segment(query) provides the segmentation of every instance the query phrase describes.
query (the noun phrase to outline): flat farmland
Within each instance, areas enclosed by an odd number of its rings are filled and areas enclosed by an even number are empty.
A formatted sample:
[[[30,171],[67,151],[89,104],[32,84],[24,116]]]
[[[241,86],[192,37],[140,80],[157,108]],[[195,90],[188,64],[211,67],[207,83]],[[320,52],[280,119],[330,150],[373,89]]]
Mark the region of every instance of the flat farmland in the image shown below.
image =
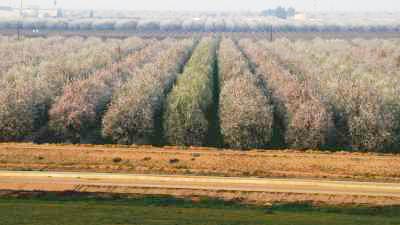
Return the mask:
[[[361,181],[377,181],[398,182],[400,178],[400,157],[391,154],[337,152],[335,153],[316,151],[274,150],[263,151],[257,150],[242,152],[231,150],[224,150],[209,148],[171,147],[158,148],[150,146],[86,145],[40,145],[15,143],[2,143],[0,147],[0,170],[64,171],[97,172],[114,172],[150,174],[223,176],[283,178],[309,178],[343,180],[351,179]]]
[[[239,36],[210,33],[202,37],[194,35],[186,38],[145,38],[134,36],[124,39],[114,38],[53,36],[46,38],[34,38],[0,37],[0,105],[0,142],[99,144],[214,147],[241,150],[257,149],[342,150],[355,152],[396,153],[400,147],[400,99],[399,78],[400,56],[399,39],[335,39],[291,40],[278,37],[271,42],[266,36],[249,38]]]

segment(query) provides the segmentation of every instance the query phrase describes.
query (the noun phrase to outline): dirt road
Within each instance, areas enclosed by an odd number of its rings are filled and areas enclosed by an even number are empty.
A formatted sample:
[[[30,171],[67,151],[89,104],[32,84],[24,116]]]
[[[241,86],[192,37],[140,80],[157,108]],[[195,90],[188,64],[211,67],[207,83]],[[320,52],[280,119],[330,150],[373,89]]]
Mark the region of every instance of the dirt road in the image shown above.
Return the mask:
[[[349,195],[400,198],[400,183],[386,183],[364,182],[311,180],[299,179],[275,179],[253,178],[213,177],[183,176],[138,175],[124,174],[57,172],[30,172],[0,171],[0,189],[7,190],[24,190],[29,191],[33,190],[48,191],[85,191],[89,187],[95,187],[108,188],[112,191],[120,187],[144,188],[183,189],[197,190],[226,191],[265,192],[284,193],[318,194],[339,195]]]
[[[26,143],[2,143],[0,147],[0,170],[25,171],[86,172],[145,174],[213,176],[232,177],[249,177],[319,179],[400,183],[400,155],[386,154],[338,152],[333,153],[316,151],[272,150],[235,151],[227,149],[221,150],[206,148],[191,148],[183,149],[179,147],[127,146],[55,145],[37,145]]]

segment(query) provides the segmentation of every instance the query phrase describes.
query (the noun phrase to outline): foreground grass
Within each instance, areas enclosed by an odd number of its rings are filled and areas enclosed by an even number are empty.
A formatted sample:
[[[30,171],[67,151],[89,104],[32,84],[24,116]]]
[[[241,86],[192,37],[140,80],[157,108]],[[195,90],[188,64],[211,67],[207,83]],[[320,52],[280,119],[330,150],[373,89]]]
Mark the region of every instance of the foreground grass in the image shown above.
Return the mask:
[[[272,224],[277,225],[315,225],[319,224],[330,225],[373,225],[377,224],[382,225],[400,224],[400,208],[316,208],[309,205],[279,205],[266,208],[247,206],[213,200],[205,200],[195,203],[189,200],[184,200],[167,197],[139,197],[134,199],[86,197],[62,197],[49,194],[43,196],[20,198],[0,197],[0,225],[22,225],[26,224],[33,225],[106,225],[117,224],[158,225],[242,225]]]

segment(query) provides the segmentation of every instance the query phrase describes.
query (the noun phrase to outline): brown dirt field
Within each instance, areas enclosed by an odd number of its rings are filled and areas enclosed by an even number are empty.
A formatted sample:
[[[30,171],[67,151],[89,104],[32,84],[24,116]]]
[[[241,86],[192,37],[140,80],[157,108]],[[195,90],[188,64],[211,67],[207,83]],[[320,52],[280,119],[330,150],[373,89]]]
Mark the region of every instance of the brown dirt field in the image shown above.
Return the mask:
[[[20,186],[16,186],[15,189],[4,190],[0,190],[0,197],[18,197],[39,196],[45,193],[55,193],[60,196],[88,195],[108,197],[115,196],[128,198],[138,196],[170,196],[178,198],[191,199],[195,201],[205,197],[210,198],[233,202],[237,202],[254,205],[269,206],[278,203],[310,203],[316,206],[320,205],[339,206],[352,206],[356,205],[371,206],[394,206],[399,205],[399,199],[395,198],[385,197],[356,196],[344,195],[312,194],[288,193],[249,192],[239,191],[211,191],[203,190],[150,188],[118,187],[113,188],[98,186],[86,186],[79,192],[69,191],[65,191],[65,186],[51,185],[52,191],[43,192],[38,189],[26,189],[22,191]]]
[[[157,195],[157,194],[188,198],[202,197],[217,198],[229,201],[242,202],[248,204],[261,205],[265,205],[277,203],[294,203],[309,202],[315,205],[325,204],[330,205],[360,205],[383,206],[399,205],[399,199],[394,197],[375,197],[367,196],[345,195],[313,194],[266,192],[227,191],[192,190],[188,189],[187,190],[177,189],[164,189],[160,188],[156,189],[152,188],[116,188],[111,190],[100,186],[88,186],[83,188],[83,190],[92,193],[113,193],[128,194],[151,195]]]
[[[206,148],[188,148],[170,147],[160,148],[148,146],[116,146],[112,145],[106,146],[84,145],[43,145],[4,143],[0,145],[0,170],[30,170],[53,171],[110,172],[150,174],[180,174],[220,176],[257,177],[334,179],[342,180],[351,179],[361,181],[377,181],[400,182],[400,156],[388,154],[358,153],[339,152],[335,153],[311,151],[275,150],[267,150],[263,151],[257,150],[244,152],[228,150],[221,150]]]

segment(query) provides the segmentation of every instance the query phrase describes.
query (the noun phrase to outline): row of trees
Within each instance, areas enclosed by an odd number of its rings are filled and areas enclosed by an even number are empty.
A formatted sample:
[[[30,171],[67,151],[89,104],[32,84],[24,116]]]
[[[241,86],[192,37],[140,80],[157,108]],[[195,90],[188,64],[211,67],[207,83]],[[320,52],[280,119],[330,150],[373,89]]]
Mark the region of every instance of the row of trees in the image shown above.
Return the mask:
[[[105,141],[127,144],[133,143],[187,145],[201,146],[215,144],[216,135],[221,134],[222,138],[221,146],[241,149],[279,147],[323,149],[327,148],[378,151],[389,151],[399,147],[400,139],[400,44],[398,40],[335,40],[291,41],[283,39],[272,42],[262,40],[218,38],[207,37],[200,40],[182,39],[145,40],[135,37],[123,40],[88,38],[54,38],[45,39],[39,38],[20,41],[3,39],[0,44],[1,56],[17,63],[13,65],[1,62],[0,85],[0,141],[39,140],[50,135],[52,141],[66,141],[86,143]],[[18,57],[8,50],[8,44],[12,50],[29,49],[23,62],[17,62]],[[40,45],[42,51],[29,45]]]
[[[33,29],[46,30],[68,30],[77,31],[82,30],[86,31],[89,30],[100,31],[105,30],[151,32],[157,31],[166,32],[268,32],[272,29],[277,32],[320,32],[325,31],[336,32],[357,31],[361,32],[374,31],[400,31],[400,23],[366,21],[368,22],[359,21],[355,22],[347,21],[336,22],[328,21],[315,21],[307,20],[303,21],[293,20],[284,20],[272,17],[255,17],[251,18],[243,17],[235,18],[237,17],[207,17],[205,18],[169,19],[143,19],[139,20],[119,19],[78,19],[74,20],[52,19],[24,19],[23,21],[6,19],[0,19],[0,29],[15,29],[19,28],[31,30]]]
[[[289,146],[293,148],[324,148],[330,145],[333,138],[334,130],[332,113],[330,109],[319,95],[309,88],[309,84],[294,73],[277,62],[261,44],[252,41],[248,39],[244,39],[239,41],[241,47],[257,69],[258,72],[270,90],[271,96],[275,111],[275,120],[274,131],[279,139],[280,145]]]
[[[210,38],[205,38],[198,45],[189,61],[185,67],[183,72],[179,77],[176,84],[173,88],[167,99],[164,118],[164,131],[166,140],[169,144],[178,145],[194,145],[201,146],[207,143],[207,136],[210,132],[211,122],[212,112],[212,108],[215,103],[215,75],[216,56],[217,40]]]
[[[7,71],[13,67],[18,67],[22,65],[28,65],[37,64],[46,59],[52,58],[56,56],[57,54],[66,53],[66,51],[71,51],[76,48],[74,46],[79,47],[82,42],[84,41],[80,38],[72,38],[67,41],[66,42],[66,38],[60,37],[53,37],[46,39],[40,38],[30,39],[26,39],[22,41],[19,41],[11,37],[0,41],[0,58],[4,60],[0,60],[0,77],[8,72]],[[70,48],[63,47],[68,44]]]
[[[40,39],[33,39],[31,40],[25,40],[16,44],[18,42],[13,41],[9,43],[10,49],[15,49],[15,52],[9,52],[9,57],[5,57],[3,61],[8,58],[12,62],[17,62],[22,59],[22,61],[1,71],[0,82],[1,91],[0,96],[0,135],[2,141],[20,140],[32,134],[33,131],[39,129],[43,120],[47,116],[42,112],[46,110],[40,103],[46,102],[49,97],[46,92],[42,87],[44,86],[39,73],[48,73],[42,65],[50,62],[58,57],[63,57],[77,53],[79,48],[86,49],[94,46],[100,40],[92,39],[85,41],[75,42],[75,39],[64,43],[62,42],[58,45],[51,47],[45,44],[39,46],[43,47],[44,56],[39,58],[39,62],[32,64],[30,60],[24,61],[25,57],[21,57],[21,54],[25,54],[27,49],[32,49],[31,44],[35,45],[46,40]],[[36,50],[30,53],[40,55],[41,51]],[[53,52],[61,54],[54,57]],[[71,47],[69,43],[74,43]],[[7,46],[7,42],[3,44]]]
[[[398,40],[354,40],[350,42],[337,40],[327,41],[317,39],[311,42],[280,40],[273,43],[263,42],[263,44],[275,57],[280,59],[281,63],[297,73],[302,80],[306,80],[309,84],[308,88],[323,97],[334,113],[334,119],[337,130],[336,147],[358,150],[374,150],[381,151],[399,148],[400,135],[400,91],[399,86],[400,50]]]
[[[274,112],[268,88],[261,78],[256,74],[252,73],[248,60],[240,51],[232,40],[224,38],[221,43],[218,53],[219,81],[221,90],[219,99],[219,113],[221,132],[225,146],[233,148],[265,148],[271,145],[273,134]]]
[[[2,88],[0,95],[0,139],[4,141],[31,139],[35,132],[46,126],[48,119],[48,110],[54,102],[62,93],[65,85],[76,80],[85,79],[93,74],[97,70],[111,65],[141,45],[142,41],[139,38],[139,44],[137,38],[122,40],[109,40],[103,41],[99,39],[88,39],[70,49],[66,49],[62,51],[57,51],[58,47],[52,50],[60,54],[54,57],[45,57],[39,63],[29,64],[12,68],[3,75],[0,80],[0,85]],[[132,48],[120,47],[126,45],[134,47]],[[70,47],[69,45],[65,45],[60,49]]]
[[[115,95],[103,119],[103,135],[110,138],[116,142],[125,144],[138,143],[157,143],[160,141],[162,134],[160,130],[162,119],[162,114],[166,100],[167,95],[170,91],[174,83],[190,55],[194,42],[193,40],[170,40],[170,44],[165,48],[158,49],[160,53],[153,63],[146,64],[143,68],[136,70],[132,78],[125,83]]]
[[[142,48],[132,53],[122,60],[115,63],[111,66],[97,71],[87,79],[79,80],[70,83],[65,86],[63,93],[56,101],[50,111],[50,127],[64,138],[73,142],[84,142],[91,138],[98,138],[102,117],[115,93],[129,80],[133,79],[136,71],[142,68],[146,64],[154,62],[161,53],[160,52],[170,45],[170,40],[160,41],[150,40],[144,43],[140,38],[137,42]]]

